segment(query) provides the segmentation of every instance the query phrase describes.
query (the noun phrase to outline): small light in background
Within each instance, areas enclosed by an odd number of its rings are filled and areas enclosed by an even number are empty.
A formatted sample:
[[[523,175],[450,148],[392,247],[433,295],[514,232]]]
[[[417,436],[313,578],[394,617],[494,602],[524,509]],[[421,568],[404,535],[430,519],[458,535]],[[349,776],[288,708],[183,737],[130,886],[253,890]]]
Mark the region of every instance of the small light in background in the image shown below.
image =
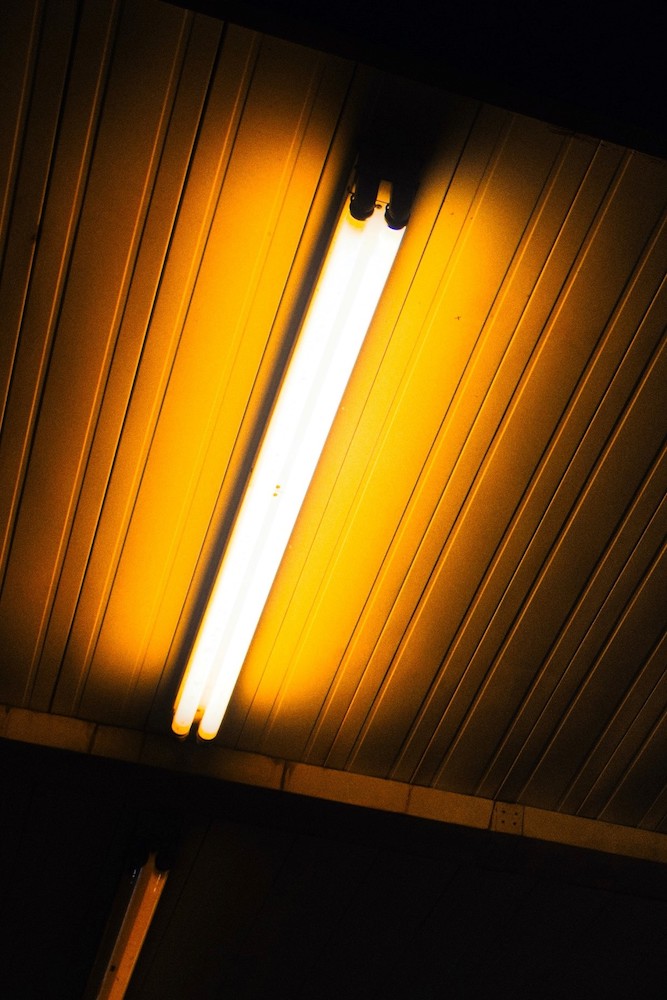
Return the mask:
[[[126,991],[169,873],[156,868],[156,855],[152,852],[136,875],[129,900],[97,995],[97,1000],[122,1000]]]

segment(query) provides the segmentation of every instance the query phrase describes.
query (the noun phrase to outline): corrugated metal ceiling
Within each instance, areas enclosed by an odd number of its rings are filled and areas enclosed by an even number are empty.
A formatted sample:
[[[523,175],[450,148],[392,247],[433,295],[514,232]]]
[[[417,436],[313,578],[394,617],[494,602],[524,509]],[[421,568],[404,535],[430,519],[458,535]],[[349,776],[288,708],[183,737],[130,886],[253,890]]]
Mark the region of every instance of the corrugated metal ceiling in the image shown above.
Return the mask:
[[[251,650],[218,741],[242,749],[667,832],[664,610],[666,162],[465,99],[421,90],[443,127],[397,262]],[[1,489],[0,702],[127,727],[165,732],[184,660],[326,232],[355,157],[354,137],[382,82],[361,67],[149,0],[126,5],[110,2],[6,5],[0,141]]]

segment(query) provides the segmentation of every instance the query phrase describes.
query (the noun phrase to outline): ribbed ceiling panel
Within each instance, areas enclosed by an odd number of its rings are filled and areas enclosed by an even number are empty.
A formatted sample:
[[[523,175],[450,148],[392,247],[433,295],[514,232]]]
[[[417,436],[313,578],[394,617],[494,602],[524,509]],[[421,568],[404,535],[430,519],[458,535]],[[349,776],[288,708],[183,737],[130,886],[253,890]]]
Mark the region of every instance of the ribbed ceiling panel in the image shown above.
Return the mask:
[[[287,331],[286,321],[268,342],[312,204],[322,173],[350,80],[350,66],[155,2],[117,8],[84,4],[78,24],[73,18],[57,66],[51,67],[62,23],[37,10],[35,32],[49,52],[49,65],[36,62],[24,85],[22,150],[11,164],[2,290],[11,302],[13,350],[3,365],[8,390],[2,441],[4,551],[0,643],[17,670],[8,671],[1,694],[5,701],[142,726],[155,694],[216,504],[229,509],[238,490],[233,463],[244,469],[243,441],[253,441]],[[47,155],[42,151],[46,116],[53,136]],[[29,146],[34,130],[40,157]],[[36,44],[25,25],[26,47]]]
[[[615,793],[619,768],[599,769],[632,724],[636,753],[651,736],[656,709],[649,704],[665,661],[657,647],[664,624],[663,518],[664,470],[664,278],[667,247],[664,225],[665,164],[482,109],[456,152],[454,170],[446,154],[425,186],[405,251],[417,268],[384,312],[385,325],[351,391],[331,468],[326,458],[303,530],[246,668],[242,700],[253,699],[238,739],[241,747],[436,787],[596,815],[587,791]],[[648,783],[633,762],[639,810],[664,786],[664,767]]]
[[[479,103],[413,88],[444,123],[397,261],[287,553],[218,740],[240,749],[651,828],[665,829],[665,468],[666,163]],[[151,0],[134,3],[9,4],[3,38],[0,155],[0,379],[3,423],[0,439],[0,702],[138,729],[169,730],[171,700],[309,289],[354,156],[357,125],[372,104],[373,76],[357,66]]]

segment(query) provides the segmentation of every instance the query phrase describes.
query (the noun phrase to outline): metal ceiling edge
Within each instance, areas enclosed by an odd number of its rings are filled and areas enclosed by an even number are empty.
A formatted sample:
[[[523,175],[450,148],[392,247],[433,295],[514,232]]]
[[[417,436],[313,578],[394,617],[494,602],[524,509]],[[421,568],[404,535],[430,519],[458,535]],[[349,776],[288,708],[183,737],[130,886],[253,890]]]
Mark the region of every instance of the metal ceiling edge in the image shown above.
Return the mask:
[[[0,738],[120,760],[137,765],[159,767],[314,798],[449,824],[660,863],[667,863],[667,835],[659,833],[502,801],[497,801],[312,765],[293,762],[218,746],[203,745],[166,736],[98,724],[83,720],[4,705],[0,707]]]

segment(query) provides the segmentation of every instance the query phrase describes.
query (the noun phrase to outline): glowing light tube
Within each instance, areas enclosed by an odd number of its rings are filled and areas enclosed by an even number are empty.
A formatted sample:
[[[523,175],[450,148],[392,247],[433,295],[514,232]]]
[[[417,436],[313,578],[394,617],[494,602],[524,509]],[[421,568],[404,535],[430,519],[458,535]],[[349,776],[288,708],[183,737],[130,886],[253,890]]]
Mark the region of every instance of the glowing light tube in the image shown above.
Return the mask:
[[[356,222],[345,209],[341,215],[264,436],[254,470],[251,474],[185,673],[177,699],[172,728],[179,735],[187,735],[195,719],[199,719],[198,736],[210,740],[217,734],[321,453],[404,233],[389,229],[379,206],[366,222]]]
[[[120,1000],[124,997],[141,950],[167,879],[167,872],[157,869],[155,863],[155,855],[151,854],[137,875],[115,944],[100,987],[95,1000]]]

